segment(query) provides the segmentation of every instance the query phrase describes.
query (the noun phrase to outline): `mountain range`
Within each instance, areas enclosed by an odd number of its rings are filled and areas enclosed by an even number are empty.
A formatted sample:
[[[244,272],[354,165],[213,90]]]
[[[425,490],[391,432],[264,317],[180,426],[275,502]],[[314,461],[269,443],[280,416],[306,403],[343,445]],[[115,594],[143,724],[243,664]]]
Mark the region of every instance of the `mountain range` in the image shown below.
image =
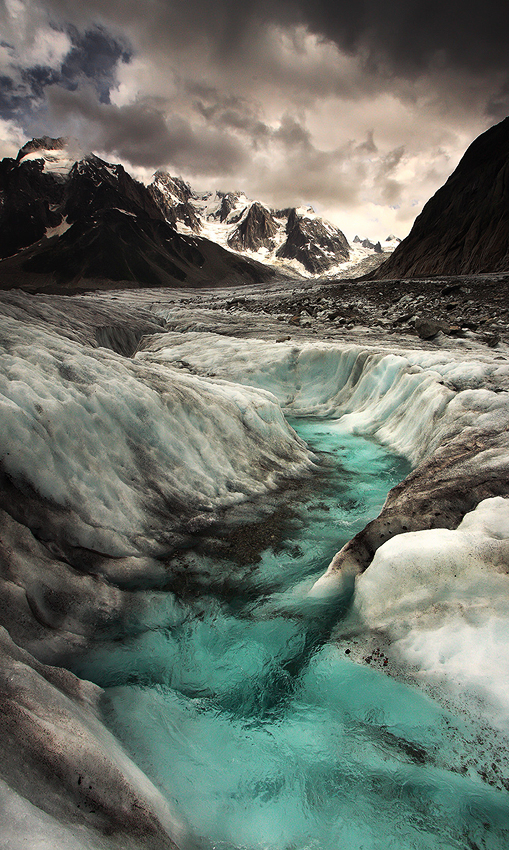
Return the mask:
[[[423,208],[408,236],[401,242],[391,234],[383,245],[356,236],[351,246],[340,229],[319,217],[310,206],[272,209],[240,192],[196,192],[182,179],[158,170],[148,186],[136,181],[121,165],[108,163],[92,153],[76,162],[64,139],[39,138],[23,145],[16,157],[0,161],[0,288],[22,288],[32,291],[78,291],[83,289],[138,287],[210,287],[247,283],[264,283],[283,275],[343,277],[357,264],[356,273],[372,279],[396,279],[503,272],[509,270],[509,118],[487,130],[472,143],[451,176]],[[363,258],[368,268],[360,268],[357,262]]]
[[[181,179],[159,170],[148,187],[132,178],[122,165],[107,163],[93,153],[75,162],[64,140],[44,137],[30,141],[19,150],[17,157],[0,161],[0,288],[18,287],[34,291],[76,291],[81,289],[142,286],[201,287],[270,281],[280,274],[312,276],[327,273],[382,249],[365,240],[364,254],[352,250],[341,230],[317,216],[311,207],[272,210],[241,192],[195,192]]]
[[[110,165],[92,154],[73,164],[69,159],[64,140],[43,138],[29,143],[20,150],[16,159],[4,159],[0,164],[0,190],[2,194],[0,217],[0,274],[3,289],[18,286],[34,290],[92,288],[119,286],[209,286],[269,280],[274,273],[268,268],[247,258],[234,255],[215,243],[197,236],[180,235],[169,222],[148,188],[133,179],[121,165]]]
[[[311,207],[289,208],[276,210],[270,209],[258,201],[252,201],[242,192],[194,192],[188,184],[163,172],[157,172],[148,188],[166,216],[176,228],[187,228],[191,232],[200,233],[232,250],[251,255],[259,261],[290,268],[300,273],[321,274],[350,259],[350,247],[344,234],[334,225],[319,218]]]

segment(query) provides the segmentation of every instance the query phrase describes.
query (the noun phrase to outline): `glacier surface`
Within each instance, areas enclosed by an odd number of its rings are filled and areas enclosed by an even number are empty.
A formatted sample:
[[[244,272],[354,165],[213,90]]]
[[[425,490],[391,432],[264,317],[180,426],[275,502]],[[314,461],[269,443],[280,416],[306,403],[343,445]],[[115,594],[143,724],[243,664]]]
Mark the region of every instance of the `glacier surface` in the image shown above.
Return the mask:
[[[226,533],[238,536],[255,519],[261,526],[279,507],[298,499],[296,481],[313,483],[324,462],[292,429],[285,417],[327,419],[331,433],[371,438],[412,463],[411,473],[391,490],[380,512],[344,544],[304,593],[307,599],[338,600],[344,587],[354,589],[348,613],[339,619],[323,653],[310,663],[304,687],[312,689],[337,658],[334,647],[353,646],[350,654],[361,666],[374,641],[384,648],[388,670],[379,672],[426,689],[442,703],[481,718],[505,753],[509,734],[508,596],[509,363],[504,345],[491,350],[470,340],[431,343],[381,339],[359,332],[354,339],[325,340],[304,332],[288,341],[271,317],[228,316],[187,294],[149,292],[75,297],[2,294],[0,315],[1,503],[2,545],[0,562],[4,730],[0,739],[5,840],[13,847],[44,846],[85,848],[193,846],[173,804],[134,763],[102,723],[102,690],[65,669],[110,642],[183,627],[189,612],[175,586],[199,564],[206,564]],[[203,550],[197,561],[192,553],[197,539]],[[241,839],[255,847],[254,833]]]

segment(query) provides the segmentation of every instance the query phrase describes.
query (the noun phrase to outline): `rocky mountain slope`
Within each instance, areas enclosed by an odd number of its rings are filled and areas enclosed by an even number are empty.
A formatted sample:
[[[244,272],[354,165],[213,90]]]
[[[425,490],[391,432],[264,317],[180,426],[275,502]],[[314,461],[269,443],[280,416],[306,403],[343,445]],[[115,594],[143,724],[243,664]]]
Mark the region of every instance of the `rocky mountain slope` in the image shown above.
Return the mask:
[[[210,286],[260,282],[272,279],[278,270],[307,277],[326,275],[365,274],[383,259],[383,254],[393,250],[396,242],[389,238],[382,248],[365,239],[351,246],[340,229],[316,215],[311,206],[274,210],[240,192],[195,192],[186,181],[158,170],[148,187],[133,179],[121,165],[107,163],[92,153],[77,162],[65,139],[44,137],[29,141],[15,157],[0,161],[0,288],[19,287],[34,291],[132,286]]]
[[[372,275],[376,278],[399,278],[501,272],[509,270],[509,117],[500,123],[490,128],[471,144],[456,169],[447,181],[427,203],[417,218],[411,231],[394,252]]]
[[[351,249],[345,236],[339,228],[317,216],[312,207],[291,207],[278,210],[270,209],[258,201],[251,201],[243,192],[194,192],[188,184],[161,171],[156,173],[154,180],[149,188],[168,220],[184,233],[190,230],[203,235],[235,251],[253,256],[264,262],[289,268],[307,276],[327,273],[350,260]]]
[[[329,223],[308,215],[301,215],[296,209],[292,209],[288,216],[286,227],[286,240],[277,252],[277,256],[289,259],[294,259],[302,263],[307,270],[319,274],[325,272],[332,266],[344,260],[348,260],[350,255],[348,242],[342,232]]]
[[[73,289],[115,285],[130,286],[209,286],[261,282],[275,276],[272,270],[248,258],[237,256],[215,243],[195,235],[179,234],[164,211],[161,202],[148,188],[133,179],[121,165],[110,165],[92,154],[75,163],[69,157],[63,140],[43,138],[29,143],[21,149],[16,159],[4,159],[0,164],[0,257],[0,288],[22,287],[37,291],[64,287]]]

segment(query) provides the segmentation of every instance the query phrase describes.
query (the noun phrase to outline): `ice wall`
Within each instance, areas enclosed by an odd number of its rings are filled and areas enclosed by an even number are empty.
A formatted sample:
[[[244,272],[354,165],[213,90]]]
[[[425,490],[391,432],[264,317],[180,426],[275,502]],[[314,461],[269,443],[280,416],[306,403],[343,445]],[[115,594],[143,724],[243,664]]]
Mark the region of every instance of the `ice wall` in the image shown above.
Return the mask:
[[[371,436],[408,458],[416,468],[406,481],[390,493],[381,514],[339,552],[330,565],[329,574],[356,573],[366,569],[381,544],[400,532],[435,527],[455,528],[465,514],[486,497],[509,494],[509,364],[504,354],[464,341],[453,350],[436,347],[404,351],[341,343],[246,340],[211,333],[173,332],[146,339],[135,358],[147,362],[173,363],[185,369],[272,390],[286,410],[294,414],[335,417],[338,429]]]
[[[351,624],[357,620],[360,631],[373,630],[387,634],[392,643],[392,657],[444,692],[448,698],[481,710],[485,720],[509,732],[509,661],[507,650],[509,635],[509,499],[495,497],[481,502],[474,511],[467,514],[455,531],[441,528],[401,534],[390,539],[377,550],[369,567],[357,580]]]
[[[131,338],[110,332],[121,316],[112,308],[109,325],[107,312],[60,299],[29,299],[14,293],[5,298],[0,323],[0,623],[7,631],[0,630],[0,807],[15,830],[1,834],[16,846],[98,848],[174,848],[183,827],[176,822],[163,798],[138,770],[98,719],[100,694],[59,668],[76,650],[105,639],[146,630],[156,625],[173,628],[184,615],[173,595],[160,589],[168,579],[169,556],[228,509],[280,488],[288,478],[308,474],[314,465],[311,453],[286,422],[276,398],[266,391],[193,375],[168,365],[135,362],[109,349]],[[158,328],[148,317],[137,315],[138,328]]]
[[[186,829],[174,815],[163,796],[129,758],[99,718],[100,689],[90,683],[81,681],[68,671],[43,665],[15,644],[4,629],[0,627],[0,713],[2,733],[0,737],[0,783],[1,839],[3,847],[45,849],[110,850],[120,847],[130,850],[177,850],[170,836],[180,839]]]
[[[143,341],[135,359],[155,363],[171,363],[204,375],[219,377],[251,386],[262,387],[275,394],[284,409],[295,415],[336,417],[340,427],[356,433],[372,435],[416,464],[445,440],[469,426],[483,424],[488,428],[509,420],[506,394],[500,396],[486,387],[492,384],[497,393],[508,384],[509,368],[506,361],[498,362],[490,352],[479,350],[466,358],[463,350],[394,352],[352,344],[283,341],[279,343],[253,339],[238,339],[210,333],[178,333],[155,334]]]
[[[41,517],[32,516],[28,525],[44,537],[43,525],[53,525],[53,536],[70,546],[87,548],[116,558],[142,555],[157,556],[172,550],[179,539],[182,523],[246,498],[276,488],[281,480],[303,473],[311,464],[311,455],[286,422],[275,399],[267,392],[223,381],[202,378],[174,368],[130,361],[104,349],[93,350],[39,328],[30,328],[15,319],[3,319],[4,350],[1,356],[0,404],[3,427],[1,435],[2,469],[13,489],[30,495],[34,513],[37,499],[41,505]]]

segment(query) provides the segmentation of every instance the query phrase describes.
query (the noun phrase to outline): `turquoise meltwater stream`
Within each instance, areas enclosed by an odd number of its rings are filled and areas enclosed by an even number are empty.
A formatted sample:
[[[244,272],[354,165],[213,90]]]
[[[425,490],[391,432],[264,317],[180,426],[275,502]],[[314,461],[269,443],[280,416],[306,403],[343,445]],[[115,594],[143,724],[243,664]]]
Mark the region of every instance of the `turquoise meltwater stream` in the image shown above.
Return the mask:
[[[388,490],[408,473],[408,464],[373,442],[342,433],[335,423],[309,420],[292,423],[300,435],[325,458],[327,471],[287,520],[287,536],[245,572],[241,596],[204,591],[199,597],[175,599],[180,615],[174,624],[103,646],[74,667],[76,673],[105,687],[105,720],[141,768],[163,792],[188,829],[185,847],[295,850],[506,850],[509,845],[509,794],[486,785],[475,768],[475,740],[479,732],[465,719],[451,714],[420,691],[388,677],[382,670],[354,662],[331,638],[332,629],[344,614],[348,600],[310,600],[306,595],[338,549],[379,512]],[[235,573],[237,565],[200,556],[204,571]]]

